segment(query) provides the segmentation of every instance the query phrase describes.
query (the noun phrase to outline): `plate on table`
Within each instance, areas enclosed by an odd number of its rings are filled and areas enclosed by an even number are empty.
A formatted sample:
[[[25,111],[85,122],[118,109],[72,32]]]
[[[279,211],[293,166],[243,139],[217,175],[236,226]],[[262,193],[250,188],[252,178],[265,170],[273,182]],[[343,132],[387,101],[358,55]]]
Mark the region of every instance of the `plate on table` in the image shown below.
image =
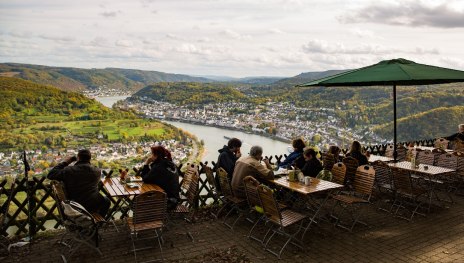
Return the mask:
[[[139,185],[134,183],[127,183],[127,185],[126,183],[127,187],[132,188],[130,189],[139,188]]]
[[[144,180],[141,178],[131,178],[131,182],[141,182]]]

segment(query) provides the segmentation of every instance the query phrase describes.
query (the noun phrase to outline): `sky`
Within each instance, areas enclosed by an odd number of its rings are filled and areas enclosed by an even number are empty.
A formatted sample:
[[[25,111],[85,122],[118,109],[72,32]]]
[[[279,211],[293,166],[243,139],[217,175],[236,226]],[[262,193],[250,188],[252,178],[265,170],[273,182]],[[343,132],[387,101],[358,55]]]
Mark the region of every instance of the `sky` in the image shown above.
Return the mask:
[[[464,70],[464,0],[372,0],[145,0],[0,0],[0,63],[9,62],[84,68],[102,68],[111,67],[149,70],[198,76],[228,76],[232,77],[265,76],[290,77],[301,73],[339,69],[351,69],[373,64],[385,59],[404,58],[421,63]]]

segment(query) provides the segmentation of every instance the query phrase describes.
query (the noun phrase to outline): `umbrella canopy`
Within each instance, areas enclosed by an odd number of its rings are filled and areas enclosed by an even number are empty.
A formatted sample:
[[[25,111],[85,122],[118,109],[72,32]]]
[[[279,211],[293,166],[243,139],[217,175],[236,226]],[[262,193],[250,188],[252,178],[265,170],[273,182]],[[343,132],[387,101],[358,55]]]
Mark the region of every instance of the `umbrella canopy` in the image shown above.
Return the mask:
[[[373,65],[345,72],[303,84],[298,85],[298,87],[319,86],[324,86],[328,87],[335,86],[370,86],[393,85],[394,133],[394,155],[395,161],[397,156],[396,149],[396,139],[397,135],[396,124],[396,86],[399,85],[403,86],[418,85],[440,84],[458,82],[464,82],[464,71],[455,70],[451,69],[416,63],[405,59],[399,58],[400,59],[386,60]]]

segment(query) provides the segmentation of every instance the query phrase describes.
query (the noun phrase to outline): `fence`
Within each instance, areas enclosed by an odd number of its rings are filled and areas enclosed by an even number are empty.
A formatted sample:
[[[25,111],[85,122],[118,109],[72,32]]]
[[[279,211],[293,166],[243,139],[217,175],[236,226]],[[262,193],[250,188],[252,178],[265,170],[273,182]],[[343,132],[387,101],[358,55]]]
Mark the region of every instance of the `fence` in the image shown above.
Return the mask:
[[[49,228],[58,228],[62,224],[58,215],[57,205],[51,194],[51,189],[49,185],[49,180],[44,176],[38,177],[16,179],[13,188],[8,186],[9,182],[5,177],[0,183],[0,199],[2,202],[0,208],[0,213],[5,213],[4,225],[0,224],[0,235],[7,235],[7,231],[16,235],[22,235],[26,234],[33,236],[39,231],[43,231]],[[208,183],[202,166],[200,170],[199,192],[200,193],[197,204],[199,207],[218,202]],[[387,145],[364,146],[364,149],[369,151],[373,154],[380,155],[384,155]],[[412,142],[419,145],[428,146],[433,146],[434,139]],[[107,196],[111,201],[113,205],[118,201],[111,197],[105,189],[101,187],[101,192]],[[275,162],[279,161],[286,155],[275,155]],[[12,202],[7,210],[8,199]],[[341,149],[345,154],[348,149]],[[268,157],[273,162],[273,156]],[[401,143],[404,145],[408,145],[409,143]],[[207,161],[206,163],[201,165],[208,165]]]

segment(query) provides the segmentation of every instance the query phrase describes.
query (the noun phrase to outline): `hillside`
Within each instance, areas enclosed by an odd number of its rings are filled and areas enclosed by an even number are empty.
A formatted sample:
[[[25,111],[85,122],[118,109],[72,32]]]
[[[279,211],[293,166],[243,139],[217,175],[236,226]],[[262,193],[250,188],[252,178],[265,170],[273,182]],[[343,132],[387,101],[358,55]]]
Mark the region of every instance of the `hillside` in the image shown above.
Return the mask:
[[[145,87],[133,95],[133,97],[147,97],[152,99],[171,103],[180,105],[199,106],[211,103],[230,102],[246,102],[251,100],[239,91],[235,89],[232,85],[222,84],[192,83],[178,83],[166,82],[164,83],[159,83]]]
[[[181,136],[179,131],[173,127],[154,121],[150,121],[141,119],[131,112],[110,109],[95,101],[75,92],[66,92],[53,87],[15,78],[0,77],[0,146],[3,151],[22,149],[33,149],[63,147],[81,147],[93,144],[111,142],[125,142],[135,140],[160,140],[176,138]]]
[[[0,76],[8,76],[32,81],[36,83],[54,86],[67,91],[76,91],[93,90],[98,88],[107,89],[114,89],[122,92],[133,93],[146,86],[154,83],[167,81],[176,82],[211,82],[211,80],[204,78],[178,74],[172,74],[154,71],[148,71],[125,69],[108,68],[102,69],[89,69],[62,67],[52,67],[37,65],[10,63],[4,63],[0,65]]]
[[[464,118],[464,106],[456,106],[452,107],[441,107],[409,116],[398,120],[397,129],[399,141],[406,141],[415,140],[418,138],[434,138],[448,136],[457,132],[457,125],[463,122]],[[377,134],[386,138],[393,135],[393,128],[392,123],[388,123],[388,124],[376,126],[374,130]]]
[[[315,80],[323,78],[337,74],[349,70],[327,70],[329,71],[317,72],[310,72],[302,73],[296,76],[289,78],[285,78],[272,83],[272,86],[277,87],[289,87],[301,84]]]

